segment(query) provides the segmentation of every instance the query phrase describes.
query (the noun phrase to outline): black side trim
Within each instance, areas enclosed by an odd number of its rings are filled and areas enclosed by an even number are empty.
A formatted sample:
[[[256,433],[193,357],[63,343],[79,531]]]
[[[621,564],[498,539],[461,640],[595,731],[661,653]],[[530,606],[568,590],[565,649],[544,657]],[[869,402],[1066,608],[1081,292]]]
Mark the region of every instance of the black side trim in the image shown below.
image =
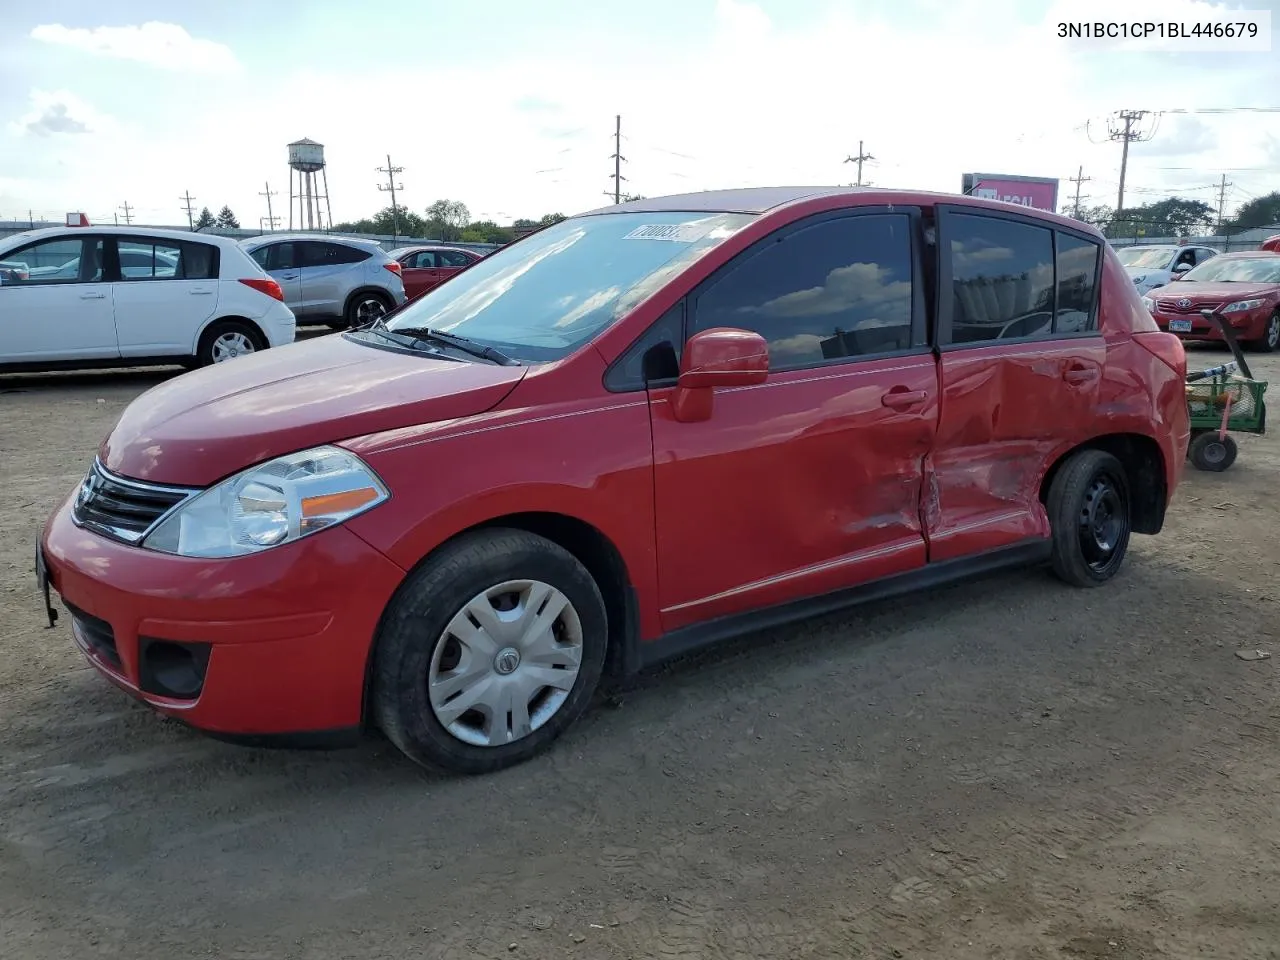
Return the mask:
[[[271,734],[239,734],[214,731],[192,726],[191,728],[215,740],[240,746],[268,749],[313,750],[345,749],[357,746],[365,739],[363,730],[358,726],[326,730]]]
[[[627,668],[637,672],[731,638],[780,626],[862,604],[937,587],[1004,569],[1041,563],[1050,559],[1051,540],[1035,538],[982,554],[929,564],[920,569],[874,581],[836,592],[791,602],[763,610],[729,616],[679,629],[651,642],[633,642],[626,658]]]

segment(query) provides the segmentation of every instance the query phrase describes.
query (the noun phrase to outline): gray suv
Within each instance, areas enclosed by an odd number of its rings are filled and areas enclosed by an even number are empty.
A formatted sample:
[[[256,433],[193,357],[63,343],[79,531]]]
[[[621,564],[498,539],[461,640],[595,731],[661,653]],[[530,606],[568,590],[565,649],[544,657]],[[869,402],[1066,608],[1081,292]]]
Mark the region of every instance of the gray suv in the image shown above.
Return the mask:
[[[376,241],[312,235],[273,235],[241,240],[241,245],[252,258],[280,284],[287,304],[295,314],[298,324],[324,324],[336,329],[365,326],[404,303],[406,299],[400,264],[389,256]]]

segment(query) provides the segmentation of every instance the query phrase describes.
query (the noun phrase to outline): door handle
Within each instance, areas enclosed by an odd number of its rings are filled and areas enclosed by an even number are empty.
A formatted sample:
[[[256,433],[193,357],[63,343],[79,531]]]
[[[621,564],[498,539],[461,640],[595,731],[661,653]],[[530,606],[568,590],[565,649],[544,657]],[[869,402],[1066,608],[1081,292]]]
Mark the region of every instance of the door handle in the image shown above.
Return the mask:
[[[281,279],[288,280],[298,279],[299,274],[295,273],[289,274],[281,274]]]
[[[197,289],[190,289],[189,292],[190,295],[210,295],[214,292],[212,290],[205,288],[201,288]]]
[[[921,404],[927,399],[927,393],[922,390],[911,391],[907,390],[892,390],[881,396],[882,405],[894,409],[903,409]]]
[[[1063,379],[1070,384],[1082,384],[1094,381],[1098,378],[1099,374],[1098,368],[1088,367],[1077,367],[1066,370],[1063,375]]]
[[[105,294],[101,292],[87,292],[79,294],[81,299],[101,299],[105,298]]]

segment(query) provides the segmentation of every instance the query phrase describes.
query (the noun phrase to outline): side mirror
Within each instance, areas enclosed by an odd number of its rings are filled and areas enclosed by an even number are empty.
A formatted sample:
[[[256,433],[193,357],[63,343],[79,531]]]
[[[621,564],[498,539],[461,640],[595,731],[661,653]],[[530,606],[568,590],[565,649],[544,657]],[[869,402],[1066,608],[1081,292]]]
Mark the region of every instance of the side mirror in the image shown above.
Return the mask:
[[[1192,265],[1185,263],[1181,263],[1172,268],[1172,279],[1180,279],[1181,276],[1192,269]]]
[[[748,386],[762,383],[767,379],[769,362],[767,342],[758,333],[733,328],[713,328],[696,334],[685,344],[677,386],[672,396],[673,413],[677,421],[686,422],[708,419],[711,414],[714,388]]]

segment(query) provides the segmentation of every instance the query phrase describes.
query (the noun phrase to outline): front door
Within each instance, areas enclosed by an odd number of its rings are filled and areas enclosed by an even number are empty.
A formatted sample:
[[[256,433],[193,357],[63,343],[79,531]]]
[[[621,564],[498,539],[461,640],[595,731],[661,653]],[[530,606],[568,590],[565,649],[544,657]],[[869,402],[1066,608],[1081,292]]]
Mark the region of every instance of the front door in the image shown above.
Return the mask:
[[[414,299],[429,290],[440,282],[438,263],[436,251],[419,251],[405,257],[402,263],[402,277],[407,299]]]
[[[951,560],[1050,534],[1041,497],[1042,482],[1054,460],[1092,435],[1107,350],[1096,324],[1101,248],[1094,238],[1016,214],[944,206],[938,210],[939,290],[938,330],[942,392],[942,414],[935,445],[927,466],[926,514],[930,560]]]
[[[117,333],[122,357],[150,357],[187,355],[194,351],[199,332],[215,312],[219,294],[217,248],[209,244],[138,236],[121,236],[111,241],[116,247],[120,274],[112,284]]]
[[[29,363],[84,359],[89,360],[113,359],[119,356],[110,285],[104,281],[103,267],[104,239],[98,236],[64,236],[43,240],[0,256],[0,260],[22,269],[7,269],[0,273],[0,363]]]
[[[670,402],[673,386],[651,385],[649,393],[653,434],[660,600],[665,630],[836,589],[923,566],[926,554],[919,509],[923,464],[939,419],[936,362],[926,345],[915,210],[863,208],[808,218],[761,240],[714,274],[687,298],[686,334],[723,326],[751,329],[765,337],[770,349],[770,375],[763,385],[716,391],[709,420],[677,422]]]
[[[343,244],[315,241],[302,241],[297,245],[301,248],[302,278],[302,299],[304,316],[320,319],[342,318],[346,308],[346,298],[354,286],[351,273],[352,265],[369,258],[369,253]]]

